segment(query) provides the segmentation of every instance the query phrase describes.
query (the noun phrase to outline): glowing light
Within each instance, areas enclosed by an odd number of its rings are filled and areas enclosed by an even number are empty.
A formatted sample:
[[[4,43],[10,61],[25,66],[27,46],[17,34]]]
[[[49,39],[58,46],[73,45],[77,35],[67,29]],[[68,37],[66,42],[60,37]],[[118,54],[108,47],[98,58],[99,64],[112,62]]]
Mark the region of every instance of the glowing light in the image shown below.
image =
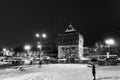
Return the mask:
[[[46,38],[47,36],[44,32],[42,35],[43,38]]]
[[[26,50],[30,50],[31,48],[31,46],[29,45],[25,45],[24,48]]]
[[[35,35],[36,37],[40,37],[40,36],[37,32]]]
[[[6,51],[8,49],[4,48],[3,47],[3,51]]]
[[[109,45],[114,45],[115,44],[115,40],[113,39],[109,39],[105,40],[105,43]]]
[[[41,36],[39,33],[37,33],[34,35],[38,38],[46,38],[47,36],[44,32]]]
[[[42,45],[37,45],[37,47],[41,49],[42,47]]]

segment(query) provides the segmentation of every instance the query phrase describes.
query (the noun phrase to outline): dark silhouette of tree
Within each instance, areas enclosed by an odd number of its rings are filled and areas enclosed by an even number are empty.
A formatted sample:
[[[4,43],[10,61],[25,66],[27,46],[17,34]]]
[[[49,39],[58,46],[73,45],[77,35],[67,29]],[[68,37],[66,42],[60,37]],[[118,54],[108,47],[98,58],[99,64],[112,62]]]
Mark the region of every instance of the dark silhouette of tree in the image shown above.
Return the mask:
[[[40,50],[36,47],[38,46],[32,46],[31,51],[38,51]]]
[[[14,51],[14,55],[12,56],[17,56],[15,55],[19,52],[20,53],[26,51],[24,50],[24,46],[22,45],[19,46],[13,49]]]

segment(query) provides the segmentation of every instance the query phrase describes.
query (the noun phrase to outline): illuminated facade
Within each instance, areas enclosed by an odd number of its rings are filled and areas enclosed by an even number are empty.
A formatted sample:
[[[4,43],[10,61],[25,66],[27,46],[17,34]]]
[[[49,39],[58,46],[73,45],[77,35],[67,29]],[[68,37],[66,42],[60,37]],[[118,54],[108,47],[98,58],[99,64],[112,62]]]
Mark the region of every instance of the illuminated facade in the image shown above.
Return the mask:
[[[83,57],[83,45],[84,41],[83,40],[83,36],[73,28],[74,27],[70,24],[66,30],[63,34],[58,34],[57,40],[58,50],[58,58],[71,58],[82,59]]]

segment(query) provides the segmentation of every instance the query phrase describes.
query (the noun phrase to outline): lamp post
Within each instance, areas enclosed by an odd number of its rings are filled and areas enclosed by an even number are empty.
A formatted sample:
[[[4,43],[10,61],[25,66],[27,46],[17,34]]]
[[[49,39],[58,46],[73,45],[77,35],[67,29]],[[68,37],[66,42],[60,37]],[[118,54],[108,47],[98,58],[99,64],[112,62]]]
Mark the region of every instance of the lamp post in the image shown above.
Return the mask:
[[[106,45],[107,43],[108,50],[107,54],[107,58],[109,58],[110,50],[110,46],[115,44],[115,40],[111,38],[107,39],[105,41]]]
[[[39,60],[41,60],[41,52],[42,46],[40,42],[39,44],[38,42],[37,47],[39,50]]]
[[[42,38],[46,38],[48,36],[44,33],[40,35],[39,33],[37,33],[35,35],[36,37],[39,38],[40,41],[39,43],[37,43],[37,48],[39,48],[39,61],[41,61],[41,52],[42,52]],[[40,62],[39,62],[40,63]],[[39,64],[40,65],[40,64]]]

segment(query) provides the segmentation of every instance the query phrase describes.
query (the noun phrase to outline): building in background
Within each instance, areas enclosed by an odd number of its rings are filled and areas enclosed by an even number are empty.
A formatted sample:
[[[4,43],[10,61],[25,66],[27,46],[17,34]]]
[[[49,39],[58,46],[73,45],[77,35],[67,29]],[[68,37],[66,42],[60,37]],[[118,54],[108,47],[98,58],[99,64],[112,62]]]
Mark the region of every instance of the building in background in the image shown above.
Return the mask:
[[[13,56],[14,52],[15,51],[11,48],[12,49],[3,48],[1,52],[2,52],[3,56]]]
[[[55,41],[50,41],[46,42],[43,42],[43,49],[42,47],[43,56],[47,56],[55,58],[57,58],[58,52],[57,48],[56,43]]]
[[[83,57],[83,46],[84,42],[83,37],[80,33],[76,31],[74,27],[70,24],[64,33],[60,34],[59,33],[57,39],[58,53],[58,58],[67,58],[65,59],[69,58],[82,59]]]

